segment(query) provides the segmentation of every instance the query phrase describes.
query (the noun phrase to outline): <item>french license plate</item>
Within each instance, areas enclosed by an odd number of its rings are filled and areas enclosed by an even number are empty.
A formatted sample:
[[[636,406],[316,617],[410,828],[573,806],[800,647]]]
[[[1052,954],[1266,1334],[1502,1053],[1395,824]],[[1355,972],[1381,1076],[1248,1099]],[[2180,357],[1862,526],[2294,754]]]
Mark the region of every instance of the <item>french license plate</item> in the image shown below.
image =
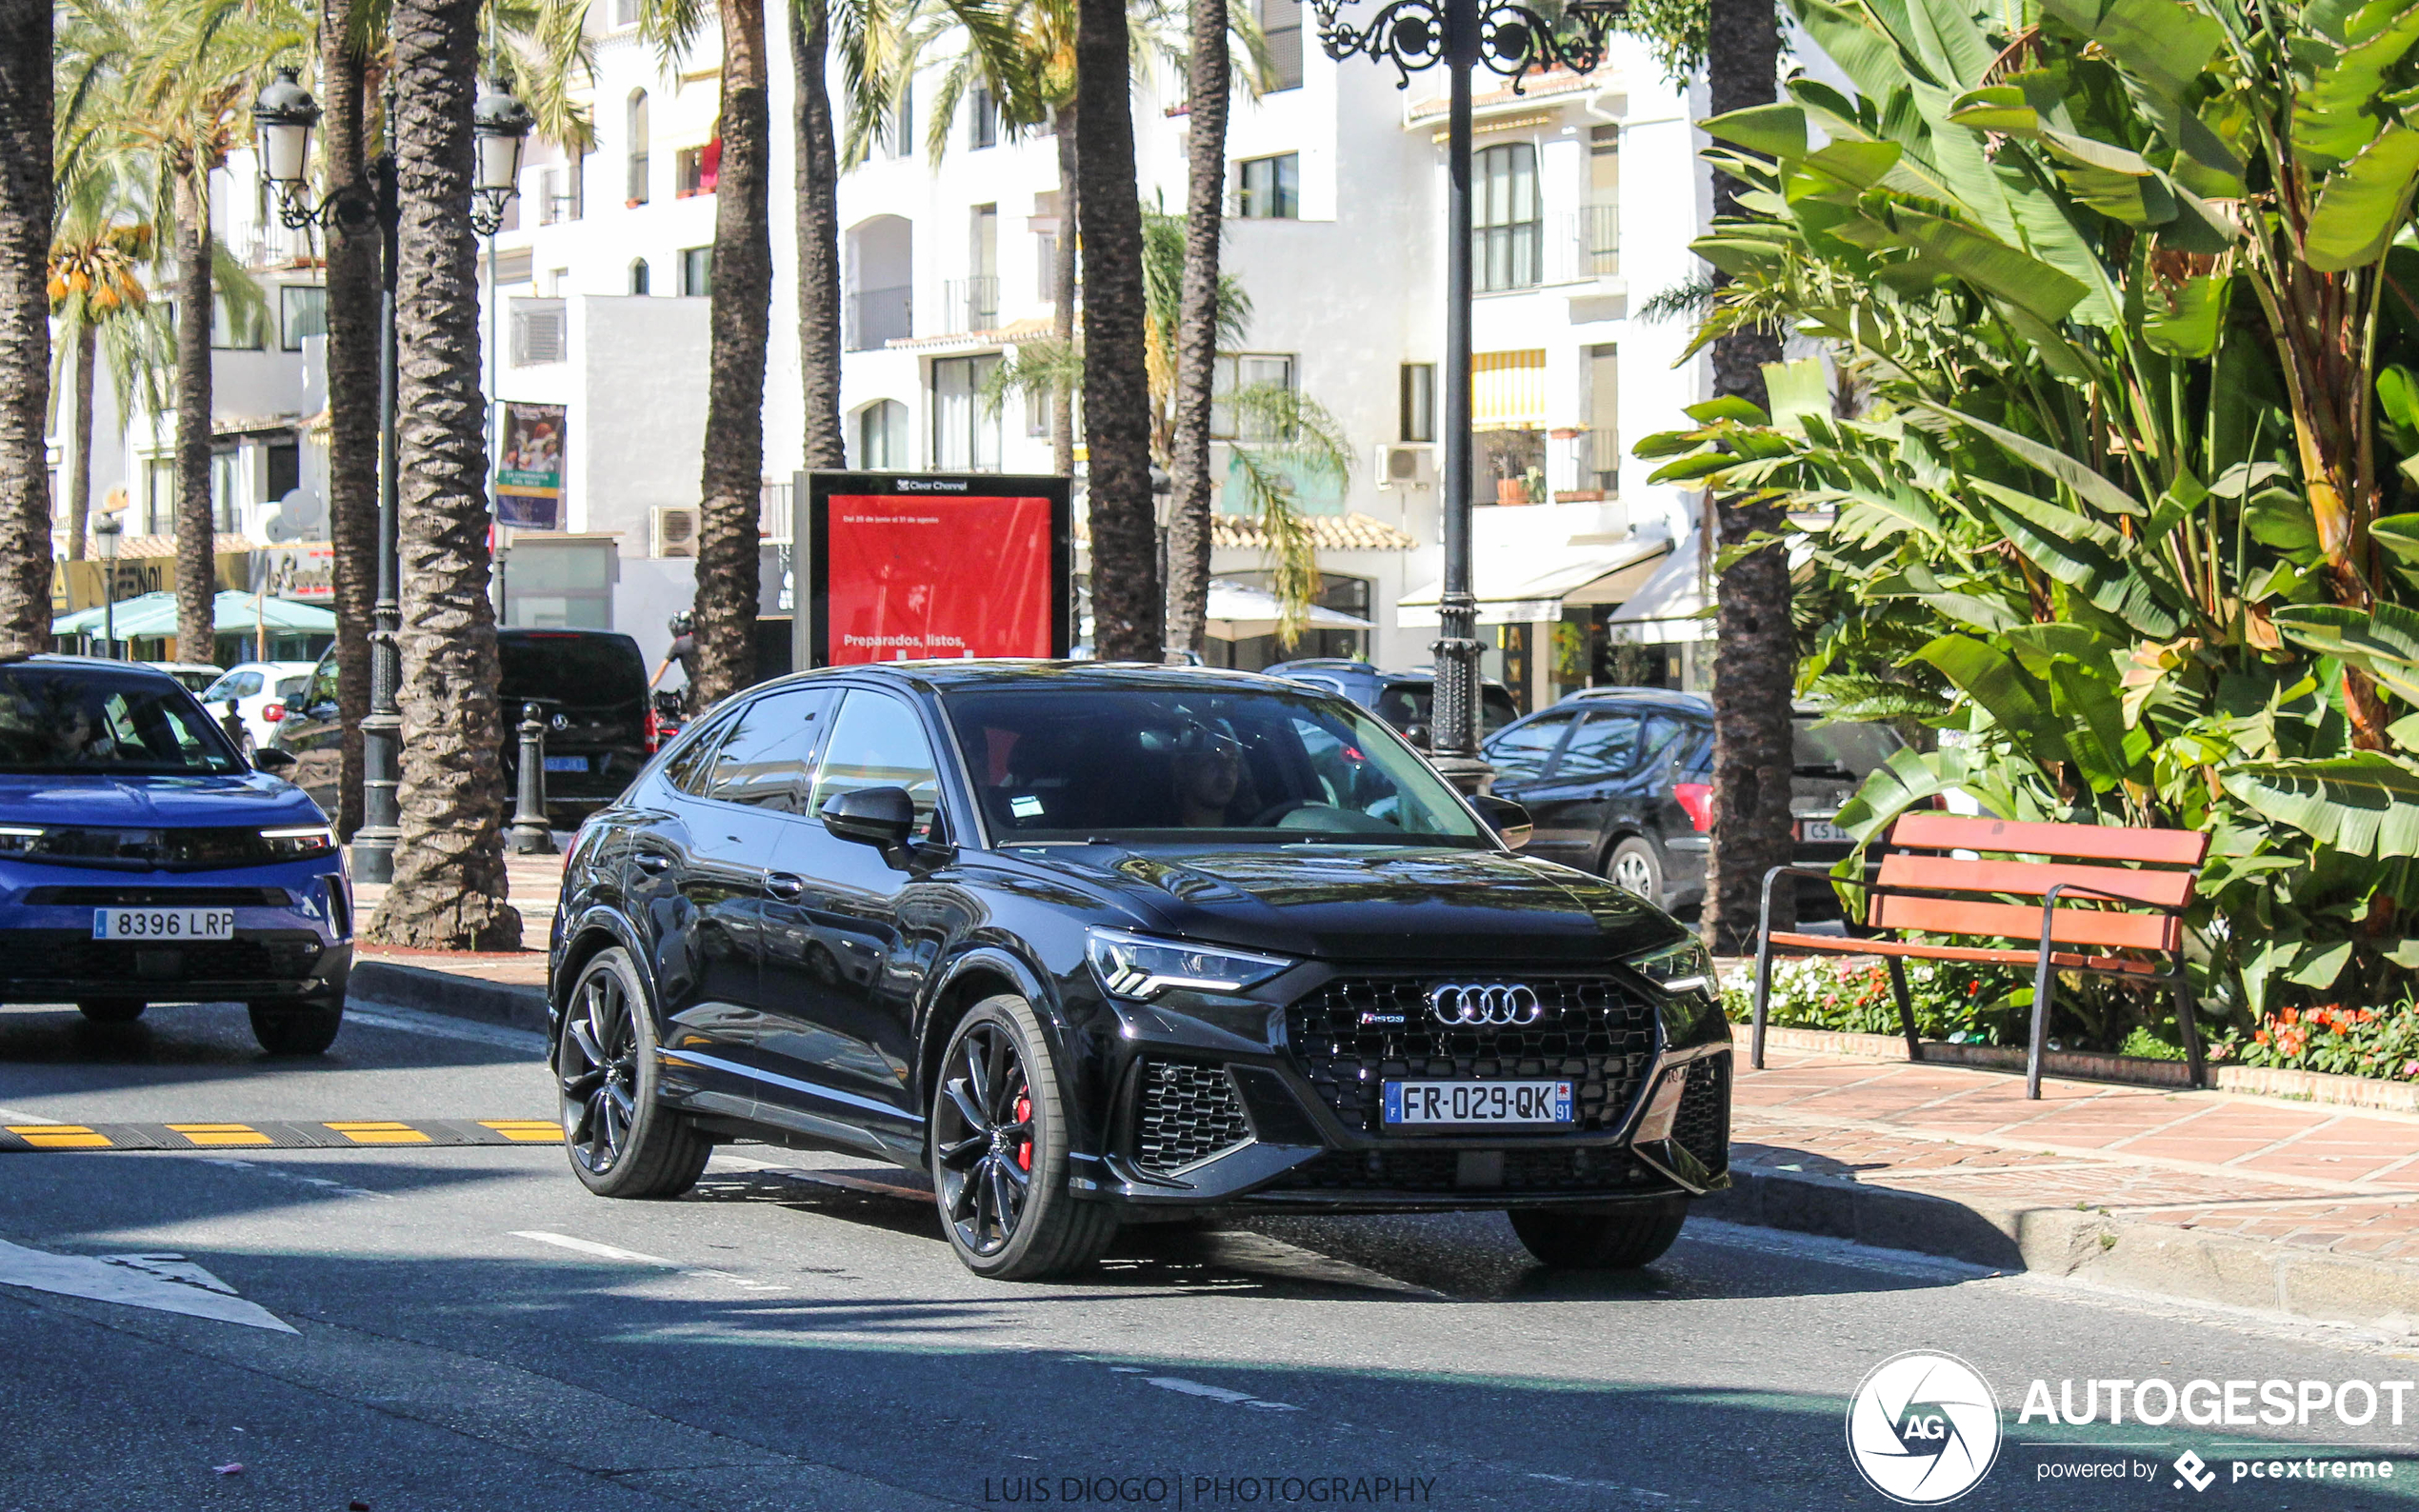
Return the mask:
[[[95,910],[92,934],[93,939],[184,940],[232,940],[236,917],[232,908],[103,908]]]
[[[1834,823],[1825,819],[1808,819],[1799,822],[1799,838],[1801,842],[1818,844],[1851,844],[1854,837]]]
[[[561,756],[550,755],[545,758],[545,770],[550,772],[585,773],[590,770],[590,759],[585,756]]]
[[[1385,1124],[1396,1125],[1447,1124],[1568,1124],[1573,1123],[1573,1084],[1569,1081],[1505,1081],[1472,1082],[1388,1081],[1383,1084]]]

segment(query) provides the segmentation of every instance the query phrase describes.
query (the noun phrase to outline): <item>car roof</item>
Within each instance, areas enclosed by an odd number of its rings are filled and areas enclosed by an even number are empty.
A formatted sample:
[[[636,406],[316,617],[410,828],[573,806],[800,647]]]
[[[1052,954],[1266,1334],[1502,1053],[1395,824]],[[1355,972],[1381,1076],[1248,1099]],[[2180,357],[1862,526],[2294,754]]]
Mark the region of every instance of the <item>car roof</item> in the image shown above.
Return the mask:
[[[46,652],[13,656],[0,656],[0,666],[34,663],[98,671],[116,671],[157,677],[182,687],[161,665]]]
[[[1157,690],[1178,687],[1232,690],[1256,687],[1302,693],[1304,689],[1287,678],[1217,668],[1087,661],[999,658],[995,659],[945,659],[842,665],[794,673],[773,682],[790,684],[853,675],[873,677],[934,692],[1023,687],[1111,688]]]
[[[1577,689],[1559,700],[1558,704],[1618,702],[1674,706],[1709,712],[1713,708],[1710,699],[1702,694],[1679,690],[1646,686],[1607,686]]]

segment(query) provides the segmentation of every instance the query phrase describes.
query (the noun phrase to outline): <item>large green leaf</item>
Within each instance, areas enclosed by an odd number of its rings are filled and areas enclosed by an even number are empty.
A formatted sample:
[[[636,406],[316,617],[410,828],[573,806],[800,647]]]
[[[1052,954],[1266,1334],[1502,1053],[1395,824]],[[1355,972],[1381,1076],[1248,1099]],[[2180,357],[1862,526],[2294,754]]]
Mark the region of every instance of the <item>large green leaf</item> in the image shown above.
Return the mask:
[[[2126,71],[2166,96],[2181,99],[2190,96],[2225,39],[2225,28],[2216,18],[2173,0],[2044,0],[2042,10],[2106,51]]]
[[[2377,752],[2359,752],[2346,757],[2247,764],[2221,773],[2221,782],[2229,793],[2266,817],[2297,829],[2348,854],[2374,858],[2419,857],[2419,768]]]
[[[1863,846],[1883,833],[1901,813],[1938,795],[1960,789],[1969,774],[1961,752],[1949,748],[1927,754],[1910,747],[1901,747],[1869,773],[1863,785],[1839,809],[1833,821]]]
[[[1702,122],[1703,129],[1711,136],[1777,159],[1792,159],[1806,156],[1808,140],[1805,109],[1793,104],[1775,103],[1725,113]]]
[[[2375,23],[2375,30],[2315,71],[2309,86],[2295,93],[2289,132],[2295,151],[2301,155],[2339,161],[2351,158],[2377,137],[2380,120],[2369,109],[2389,70],[2419,42],[2419,5],[2412,5]],[[2364,21],[2389,7],[2367,7],[2363,12]]]
[[[2371,524],[2370,536],[2378,546],[2407,563],[2419,563],[2419,513],[2407,513],[2380,518]]]
[[[2419,612],[2391,604],[2378,603],[2369,614],[2340,605],[2298,606],[2278,608],[2272,617],[2278,627],[2296,641],[2355,666],[2409,702],[2419,705]]]
[[[2366,149],[2322,185],[2303,239],[2306,258],[2312,268],[2323,272],[2343,271],[2376,261],[2407,217],[2415,187],[2419,189],[2419,131],[2397,121],[2384,129]]]
[[[2153,348],[2183,357],[2205,358],[2215,349],[2226,310],[2230,280],[2225,277],[2203,275],[2191,277],[2163,296],[2155,291],[2149,296],[2144,318],[2144,338]]]
[[[2017,550],[2050,577],[2082,594],[2089,603],[2119,620],[2134,637],[2154,641],[2170,640],[2183,627],[2171,595],[2160,592],[2167,585],[2154,557],[2130,549],[2116,532],[2075,512],[1982,479],[1972,483],[1998,506],[1992,514]]]
[[[2089,287],[2021,249],[1988,235],[1971,226],[1910,209],[1898,208],[1885,211],[1885,218],[1867,217],[1884,229],[1894,242],[1916,249],[1976,288],[2051,323],[2063,319],[2089,293]]]
[[[2052,710],[2062,722],[2062,735],[2081,775],[2097,791],[2109,791],[2134,775],[2134,763],[2128,755],[2128,736],[2119,693],[2113,685],[2094,679],[2077,664],[2062,659],[2050,665],[2049,682]]]
[[[2046,473],[2073,491],[2080,498],[2110,513],[2146,517],[2149,510],[2127,490],[2086,464],[2041,442],[1950,408],[1921,400],[1920,407],[1984,434],[2012,455]]]
[[[1993,721],[2039,764],[2069,760],[2060,722],[2053,716],[2046,690],[2009,655],[1975,638],[1953,634],[1938,637],[1915,653],[1915,657],[1933,666],[1990,715]]]

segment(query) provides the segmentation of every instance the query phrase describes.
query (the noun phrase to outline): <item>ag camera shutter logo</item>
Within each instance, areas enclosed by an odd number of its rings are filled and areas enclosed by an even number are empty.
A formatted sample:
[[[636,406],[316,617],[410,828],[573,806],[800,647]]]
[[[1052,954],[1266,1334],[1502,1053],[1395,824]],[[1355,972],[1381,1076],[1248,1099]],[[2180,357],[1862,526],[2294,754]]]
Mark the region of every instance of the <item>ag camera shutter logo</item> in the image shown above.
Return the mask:
[[[1953,1501],[1982,1482],[1993,1464],[2001,1445],[2001,1417],[1992,1392],[1976,1371],[1953,1356],[1911,1350],[1888,1359],[1867,1375],[1852,1396],[1846,1422],[1848,1446],[1859,1471],[1875,1489],[1894,1501],[1909,1505],[1934,1505]]]

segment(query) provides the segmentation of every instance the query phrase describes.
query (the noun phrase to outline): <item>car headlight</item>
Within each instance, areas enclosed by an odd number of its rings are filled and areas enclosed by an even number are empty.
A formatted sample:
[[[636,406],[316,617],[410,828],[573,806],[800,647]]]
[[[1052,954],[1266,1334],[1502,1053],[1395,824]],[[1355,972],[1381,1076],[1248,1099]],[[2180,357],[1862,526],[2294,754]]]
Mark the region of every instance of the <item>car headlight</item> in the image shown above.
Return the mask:
[[[1289,960],[1216,947],[1153,939],[1097,927],[1088,934],[1088,957],[1103,987],[1114,996],[1145,1001],[1173,987],[1217,992],[1235,992],[1277,974],[1295,964]]]
[[[336,853],[336,841],[331,828],[326,825],[261,829],[260,836],[273,861],[287,861],[320,858]]]
[[[1703,944],[1692,938],[1629,959],[1627,964],[1666,992],[1674,994],[1709,990],[1712,987],[1712,969],[1710,958]]]

